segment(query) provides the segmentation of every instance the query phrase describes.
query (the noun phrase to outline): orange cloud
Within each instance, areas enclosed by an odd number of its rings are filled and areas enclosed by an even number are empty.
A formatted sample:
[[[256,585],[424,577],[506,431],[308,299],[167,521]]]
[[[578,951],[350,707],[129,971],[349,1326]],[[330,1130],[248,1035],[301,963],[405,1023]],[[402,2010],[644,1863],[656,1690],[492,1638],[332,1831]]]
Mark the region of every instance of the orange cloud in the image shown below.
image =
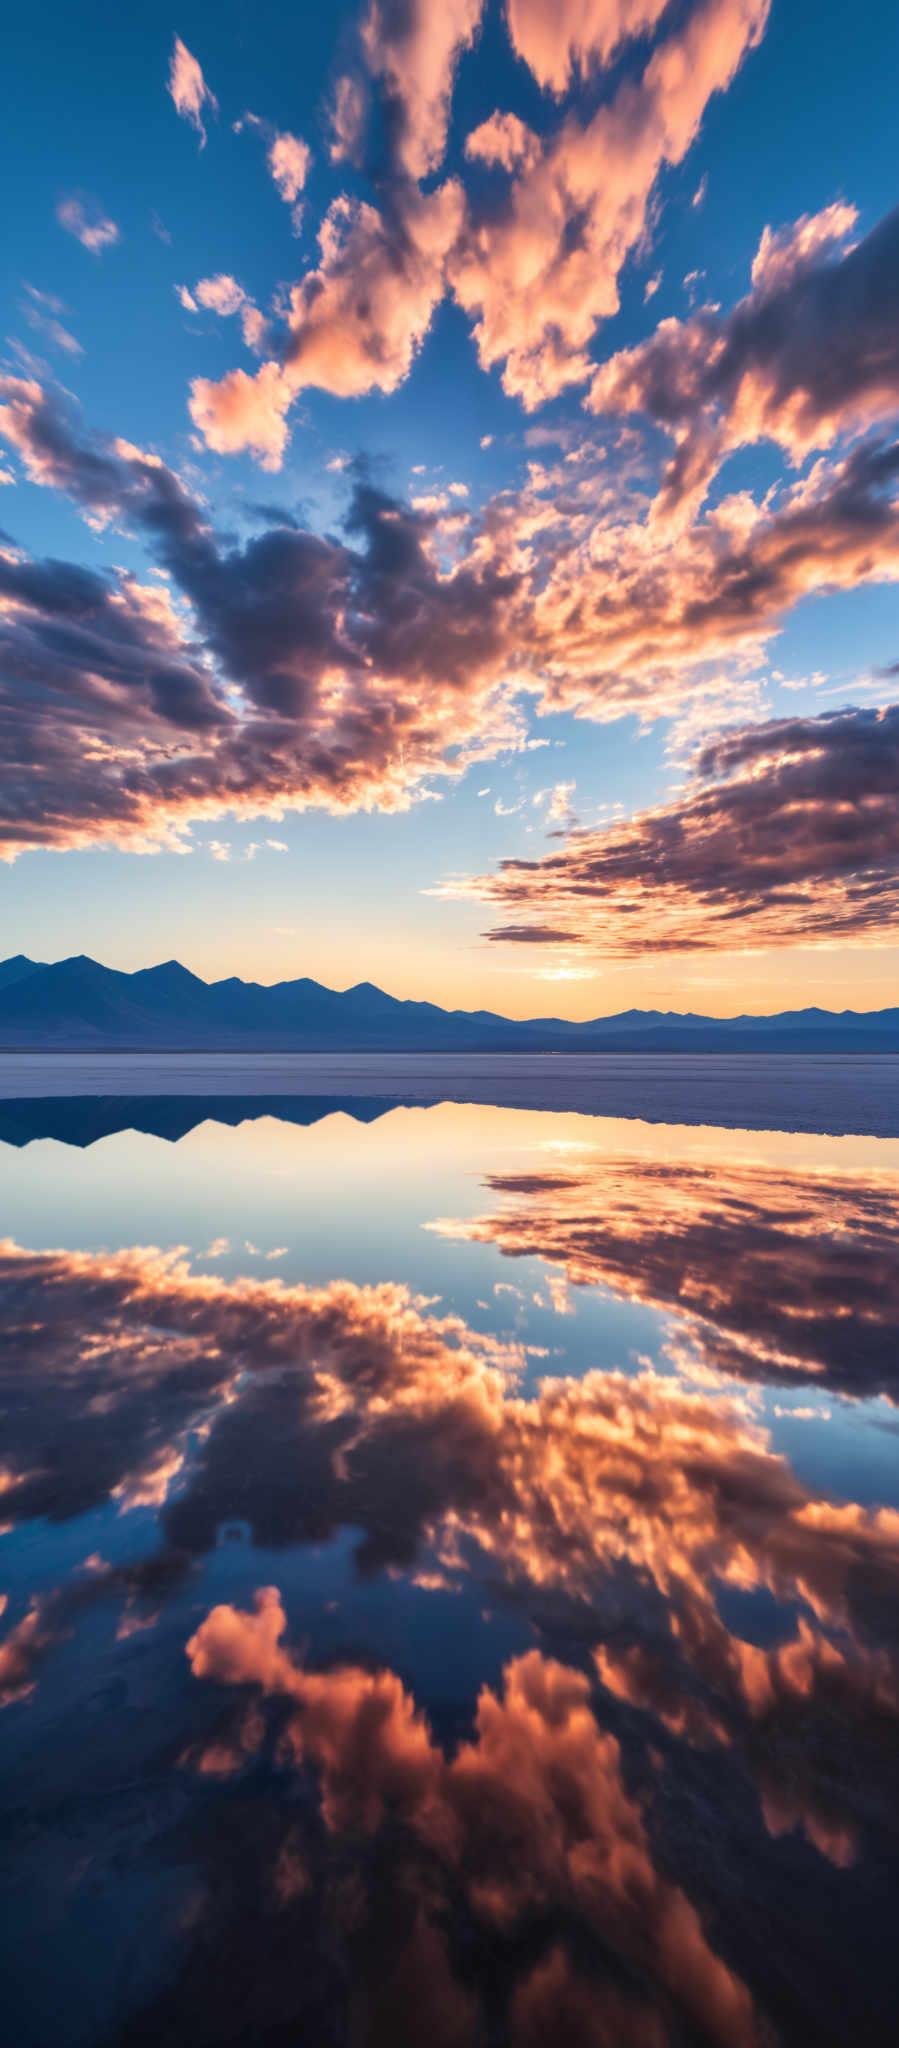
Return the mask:
[[[277,471],[281,466],[288,439],[287,413],[294,396],[289,383],[276,362],[268,361],[253,376],[239,368],[231,371],[219,382],[198,377],[191,382],[189,406],[192,420],[209,448],[218,453],[234,453],[248,448],[259,460],[262,468]]]
[[[439,9],[428,5],[426,0],[371,0],[361,28],[362,47],[369,72],[382,83],[391,154],[398,170],[410,180],[421,180],[438,167],[444,154],[455,70],[461,53],[472,45],[480,23],[484,0],[444,0]]]
[[[895,1770],[899,1675],[889,1623],[899,1585],[899,1515],[814,1494],[773,1451],[743,1404],[649,1371],[547,1378],[526,1398],[516,1387],[521,1351],[476,1335],[457,1317],[431,1315],[401,1287],[305,1287],[192,1273],[182,1257],[137,1248],[115,1254],[27,1253],[8,1243],[0,1249],[0,1320],[16,1333],[9,1389],[0,1388],[10,1419],[5,1513],[16,1523],[50,1511],[59,1520],[113,1497],[121,1507],[156,1505],[165,1547],[143,1567],[92,1576],[9,1639],[4,1678],[15,1694],[34,1684],[32,1666],[83,1602],[124,1592],[124,1629],[148,1625],[192,1558],[210,1549],[238,1504],[254,1540],[270,1550],[326,1540],[341,1528],[359,1532],[358,1571],[406,1573],[418,1588],[477,1585],[592,1653],[603,1684],[640,1714],[652,1713],[677,1741],[743,1756],[759,1790],[760,1810],[773,1832],[800,1825],[822,1854],[846,1862],[867,1822],[869,1791],[846,1775],[846,1725],[881,1792]],[[307,1673],[284,1647],[281,1602],[269,1592],[250,1617],[218,1607],[188,1646],[196,1674],[290,1698],[300,1710],[289,1752],[320,1769],[327,1827],[375,1827],[405,1805],[437,1846],[453,1841],[458,1818],[428,1792],[433,1744],[423,1719],[392,1673]],[[541,1901],[568,1865],[568,1850],[536,1868],[515,1858],[481,1766],[504,1716],[487,1695],[475,1752],[461,1751],[451,1767],[469,1808],[499,1830],[496,1861],[466,1879],[476,1911],[506,1930]],[[603,1771],[586,1738],[593,1720],[579,1673],[544,1687],[535,1666],[521,1713],[528,1728],[574,1720],[584,1732],[587,1779]],[[787,1608],[788,1640],[762,1651],[728,1628],[718,1607],[729,1591],[765,1589]],[[213,1775],[241,1767],[266,1725],[243,1717],[233,1736],[220,1732],[198,1760]],[[609,1899],[598,1816],[581,1855],[571,1851],[582,1899]],[[510,1746],[509,1775],[530,1813],[540,1813],[543,1794],[525,1750]],[[41,1397],[23,1408],[12,1400],[24,1367]],[[377,1738],[379,1766],[372,1773],[362,1750],[369,1735]],[[63,1471],[51,1451],[61,1439],[72,1447]]]
[[[503,387],[530,410],[590,375],[588,349],[600,322],[618,311],[618,278],[625,262],[645,234],[651,196],[663,165],[681,162],[695,139],[709,98],[730,85],[746,54],[762,38],[770,0],[703,0],[652,54],[638,83],[629,80],[584,124],[573,111],[544,143],[530,136],[520,150],[505,197],[471,221],[450,265],[451,286],[464,310],[474,317],[474,334],[482,367],[502,366]],[[479,129],[471,143],[472,153],[484,153],[484,134]]]
[[[36,1668],[44,1654],[59,1638],[59,1631],[50,1624],[45,1602],[33,1601],[24,1617],[0,1640],[0,1709],[30,1697],[36,1684]],[[0,1614],[7,1603],[4,1595],[0,1607]]]
[[[517,55],[528,65],[541,87],[561,97],[576,77],[606,65],[626,40],[652,32],[662,15],[668,0],[561,0],[550,9],[540,0],[506,0],[506,19],[511,43]]]
[[[297,1541],[305,1531],[372,1522],[369,1555],[386,1565],[434,1551],[449,1572],[490,1567],[514,1587],[602,1606],[603,1586],[625,1566],[667,1599],[712,1608],[711,1582],[765,1586],[779,1598],[804,1601],[831,1627],[857,1625],[873,1588],[892,1584],[899,1567],[899,1516],[836,1504],[812,1494],[790,1472],[739,1403],[650,1371],[547,1378],[527,1399],[515,1390],[520,1350],[476,1334],[457,1317],[431,1315],[402,1287],[359,1288],[345,1282],[319,1289],[193,1273],[180,1256],[137,1249],[109,1255],[24,1252],[7,1242],[0,1258],[0,1299],[26,1335],[29,1372],[44,1392],[7,1459],[12,1480],[4,1508],[18,1519],[60,1507],[61,1481],[46,1458],[46,1437],[65,1433],[64,1415],[79,1415],[84,1468],[72,1467],[73,1502],[164,1492],[177,1468],[178,1484],[162,1511],[176,1549],[204,1549],[233,1508],[236,1459],[245,1474],[254,1466],[253,1442],[271,1442],[257,1489],[243,1483],[246,1512],[264,1542]],[[326,1436],[330,1446],[317,1487],[311,1523],[295,1469]],[[83,1333],[83,1362],[68,1378],[61,1370],[68,1330],[76,1315]],[[179,1465],[192,1420],[211,1405],[221,1416]]]
[[[295,1704],[288,1739],[296,1764],[310,1762],[319,1774],[323,1819],[330,1832],[374,1834],[390,1814],[440,1856],[448,1879],[462,1885],[477,1919],[506,1935],[538,1913],[564,1906],[624,1960],[668,1992],[682,2012],[725,2048],[758,2040],[747,1990],[708,1945],[697,1913],[684,1892],[657,1872],[640,1808],[624,1788],[618,1742],[596,1724],[587,1677],[533,1651],[505,1666],[502,1694],[484,1688],[479,1695],[473,1736],[448,1760],[431,1735],[427,1722],[394,1674],[341,1667],[326,1673],[310,1672],[280,1643],[287,1623],[278,1593],[272,1587],[259,1591],[252,1614],[226,1606],[215,1608],[186,1645],[194,1676],[233,1685],[252,1683]]]
[[[290,336],[285,359],[285,374],[294,390],[314,384],[339,396],[353,396],[374,388],[390,392],[405,378],[443,292],[446,257],[457,236],[463,208],[462,188],[452,179],[430,194],[408,193],[396,199],[391,219],[365,202],[341,198],[333,202],[320,229],[321,265],[290,293]]]

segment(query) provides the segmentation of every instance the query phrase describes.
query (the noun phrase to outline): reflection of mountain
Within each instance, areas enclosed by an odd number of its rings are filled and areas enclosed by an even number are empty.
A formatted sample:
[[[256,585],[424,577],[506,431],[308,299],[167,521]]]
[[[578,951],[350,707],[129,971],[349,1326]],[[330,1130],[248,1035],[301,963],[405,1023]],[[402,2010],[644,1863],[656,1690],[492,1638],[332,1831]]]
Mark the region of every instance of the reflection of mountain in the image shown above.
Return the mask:
[[[849,1394],[899,1396],[899,1173],[808,1170],[721,1157],[712,1164],[596,1154],[575,1169],[493,1176],[488,1183],[502,1199],[496,1212],[443,1227],[464,1238],[490,1243],[510,1257],[537,1256],[563,1268],[573,1286],[605,1286],[621,1296],[684,1315],[683,1336],[697,1346],[705,1363],[725,1373],[792,1384],[808,1379]]]
[[[899,1010],[835,1015],[813,1008],[766,1018],[709,1019],[701,1016],[636,1010],[579,1023],[557,1018],[514,1020],[486,1011],[447,1011],[429,1003],[395,999],[369,983],[334,992],[308,977],[266,986],[231,977],[208,985],[174,960],[129,974],[108,968],[82,955],[45,966],[19,956],[0,964],[0,1046],[8,1048],[242,1049],[308,1051],[651,1051],[899,1051]]]
[[[269,1555],[259,1575],[290,1580],[289,1550],[353,1530],[359,1583],[399,1573],[432,1597],[503,1608],[539,1639],[480,1690],[472,1727],[443,1743],[400,1676],[348,1654],[323,1669],[285,1644],[285,1605],[274,1591],[197,1611],[185,1632],[197,1703],[172,1752],[198,1785],[196,1816],[164,1843],[165,1860],[208,1870],[203,1913],[184,1973],[121,2041],[248,2038],[417,2047],[422,2035],[463,2048],[533,2048],[562,2039],[576,2048],[742,2048],[769,2039],[754,2009],[773,1998],[779,2038],[838,2046],[843,2018],[838,1957],[821,1962],[820,1929],[797,1948],[796,1917],[833,1909],[832,1883],[865,1868],[853,1924],[873,1925],[899,1828],[899,1515],[828,1499],[795,1477],[739,1404],[650,1372],[549,1379],[527,1398],[517,1388],[522,1356],[389,1285],[305,1287],[192,1273],[180,1257],[135,1248],[113,1254],[29,1253],[7,1242],[0,1253],[0,1401],[4,1414],[3,1520],[64,1519],[111,1501],[128,1526],[155,1510],[163,1541],[142,1572],[90,1560],[91,1569],[11,1622],[0,1648],[0,1687],[25,1700],[91,1601],[124,1601],[120,1634],[144,1630],[227,1528],[243,1524]],[[792,1901],[790,1971],[772,1971],[765,1929],[778,1926],[785,1885]],[[776,1626],[742,1630],[734,1621],[733,1594],[776,1602]],[[889,1985],[869,1982],[868,2042],[888,2040]],[[154,1630],[136,1637],[152,1670]],[[767,1923],[746,1889],[772,1901]]]
[[[199,1096],[182,1095],[41,1097],[0,1099],[0,1142],[20,1147],[44,1138],[84,1149],[103,1138],[128,1130],[177,1142],[206,1120],[233,1127],[247,1121],[269,1117],[306,1128],[338,1112],[367,1125],[400,1105],[398,1099],[357,1096],[299,1095],[231,1095]]]

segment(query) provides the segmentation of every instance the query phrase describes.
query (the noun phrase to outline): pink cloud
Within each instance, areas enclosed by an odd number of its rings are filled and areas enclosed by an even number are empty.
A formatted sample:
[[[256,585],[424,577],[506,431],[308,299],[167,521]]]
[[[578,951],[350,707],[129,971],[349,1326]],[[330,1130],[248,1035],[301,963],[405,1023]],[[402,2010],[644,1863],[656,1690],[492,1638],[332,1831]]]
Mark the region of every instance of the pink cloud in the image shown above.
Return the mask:
[[[405,379],[444,290],[446,257],[458,233],[464,203],[460,185],[451,180],[428,195],[412,190],[396,197],[390,219],[366,202],[343,197],[332,202],[320,229],[321,262],[290,291],[289,332],[283,363],[267,362],[253,380],[238,370],[216,384],[200,378],[191,387],[190,413],[208,445],[223,453],[250,447],[269,469],[279,467],[287,441],[287,414],[295,394],[310,384],[345,398],[376,389],[390,393]],[[260,316],[246,337],[254,347],[262,345],[264,324]]]
[[[234,125],[234,132],[239,133],[247,127],[260,131],[267,143],[266,160],[267,166],[281,198],[292,207],[295,230],[299,230],[303,209],[298,201],[305,184],[312,158],[311,150],[304,140],[288,131],[279,131],[270,123],[249,110]]]
[[[778,443],[796,465],[812,450],[830,447],[840,436],[860,433],[899,413],[899,209],[883,219],[863,240],[843,248],[856,223],[855,210],[837,203],[776,232],[766,227],[753,265],[751,292],[726,316],[705,308],[685,322],[666,319],[646,342],[613,355],[595,374],[587,402],[592,412],[613,415],[644,413],[667,429],[676,442],[660,494],[659,516],[677,516],[700,504],[717,469],[732,450],[766,438]]]
[[[645,234],[651,197],[662,166],[681,162],[696,137],[709,99],[730,85],[748,51],[759,42],[767,20],[769,0],[705,0],[653,52],[638,83],[627,79],[586,124],[572,111],[555,134],[540,142],[514,131],[517,164],[504,197],[471,225],[451,263],[451,283],[458,300],[475,321],[474,334],[482,367],[501,365],[504,388],[531,409],[591,374],[588,350],[600,321],[617,312],[619,271]],[[505,159],[513,161],[512,130],[489,123],[476,132],[475,150],[482,154],[488,132],[496,153],[501,135]]]
[[[575,78],[607,64],[625,40],[651,33],[664,11],[668,0],[560,0],[548,7],[545,0],[506,0],[506,17],[510,40],[517,55],[528,65],[541,87],[561,97]]]
[[[201,306],[224,317],[237,313],[246,301],[246,294],[234,278],[226,274],[220,274],[216,276],[199,280],[194,289],[194,297]]]
[[[405,378],[443,292],[446,260],[459,231],[464,203],[460,186],[452,179],[428,195],[410,192],[397,200],[395,217],[390,220],[366,203],[340,198],[329,209],[320,232],[322,258],[319,269],[293,288],[290,298],[290,337],[285,372],[296,388],[309,383],[346,397],[374,388],[391,392]]]
[[[167,89],[180,116],[188,121],[199,134],[201,150],[206,144],[206,133],[203,117],[204,106],[213,116],[218,114],[217,100],[205,81],[200,64],[176,34],[173,44]]]
[[[388,131],[397,168],[411,180],[420,180],[438,167],[444,155],[454,74],[461,53],[472,46],[480,22],[484,0],[445,0],[436,8],[424,0],[371,0],[361,28],[362,46],[370,74],[382,82],[387,102]]]
[[[276,134],[269,148],[267,159],[270,172],[282,198],[289,204],[295,203],[304,187],[311,159],[311,152],[307,144],[300,138],[288,132],[281,132]]]
[[[120,231],[116,223],[104,213],[98,204],[82,195],[74,194],[62,198],[57,204],[56,217],[60,225],[86,248],[95,254],[99,254],[104,248],[114,246],[120,238]]]
[[[248,448],[266,470],[280,469],[288,439],[287,414],[293,394],[279,366],[273,362],[265,362],[253,376],[239,368],[231,371],[219,382],[196,377],[191,384],[189,406],[191,418],[208,447],[219,453],[234,453]]]
[[[333,162],[345,161],[356,162],[361,149],[368,109],[367,93],[362,80],[350,74],[343,74],[337,81],[329,113],[332,136],[330,155]]]

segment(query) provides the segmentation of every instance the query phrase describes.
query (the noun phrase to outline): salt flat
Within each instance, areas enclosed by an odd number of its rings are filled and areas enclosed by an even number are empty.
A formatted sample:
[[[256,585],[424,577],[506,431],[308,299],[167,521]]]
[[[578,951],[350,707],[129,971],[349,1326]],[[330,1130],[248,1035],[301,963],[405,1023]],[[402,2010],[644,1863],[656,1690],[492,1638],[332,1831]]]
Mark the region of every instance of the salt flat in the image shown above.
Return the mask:
[[[19,1053],[0,1055],[0,1098],[168,1095],[283,1095],[374,1098],[405,1103],[430,1103],[444,1100],[739,1128],[899,1136],[899,1056],[646,1054],[536,1055],[106,1053],[81,1052],[64,1055]]]

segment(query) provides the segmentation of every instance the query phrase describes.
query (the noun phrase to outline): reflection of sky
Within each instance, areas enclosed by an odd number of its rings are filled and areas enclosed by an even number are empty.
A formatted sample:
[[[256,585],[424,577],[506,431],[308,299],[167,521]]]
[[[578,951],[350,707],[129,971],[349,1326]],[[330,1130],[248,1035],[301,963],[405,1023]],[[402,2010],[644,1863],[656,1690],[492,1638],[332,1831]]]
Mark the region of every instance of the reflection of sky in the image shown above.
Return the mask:
[[[875,1944],[883,1900],[872,1872],[895,1847],[897,1516],[894,1299],[897,1142],[725,1131],[444,1105],[360,1121],[340,1112],[306,1128],[262,1118],[231,1129],[205,1120],[175,1145],[125,1129],[82,1150],[44,1139],[0,1154],[6,1239],[0,1264],[7,1531],[0,1539],[0,1673],[13,1697],[1,1720],[17,1886],[9,1933],[22,1988],[51,1917],[53,1980],[82,2017],[55,2033],[49,1991],[13,1990],[37,2041],[87,2048],[114,2036],[128,1998],[175,2040],[197,2021],[193,1926],[259,1964],[241,1886],[269,1886],[311,1796],[288,1756],[301,1736],[337,1815],[308,1843],[303,1915],[330,1912],[331,1860],[358,1857],[356,1799],[394,1799],[443,1899],[453,1854],[471,1861],[469,1905],[488,1955],[520,1926],[519,1884],[637,1976],[641,1996],[722,2047],[757,2041],[746,2012],[773,1996],[785,2042],[803,2040],[753,1952],[740,1902],[750,1872],[764,1894],[801,1880],[806,1918],[793,2004],[806,2017],[821,1973],[836,2000],[843,1951],[822,1962],[815,1918],[838,1881],[848,1944]],[[531,1775],[523,1875],[498,1910],[518,1821],[505,1812],[490,1848],[464,1788],[495,1773],[506,1801]],[[254,1833],[227,1909],[206,1838],[233,1827],[237,1786]],[[640,1939],[607,1894],[617,1828],[638,1868]],[[563,1886],[546,1844],[564,1817],[603,1878]],[[669,1926],[695,1911],[696,1982],[688,1995],[671,1962]],[[276,1586],[285,1623],[277,1646],[254,1602]],[[714,1811],[716,1888],[693,1849]],[[890,2008],[884,1966],[868,1955],[875,2015]],[[314,1920],[302,1937],[321,1965],[335,1931]],[[612,2003],[621,2043],[657,2042]],[[156,1930],[131,1967],[131,1927],[147,1912]],[[386,1849],[387,1892],[410,1881],[397,1847]],[[183,1267],[134,1252],[136,1246],[184,1247]],[[373,1717],[365,1702],[376,1673],[394,1674]],[[204,2039],[223,2023],[209,1991]],[[416,1299],[365,1295],[390,1281]],[[367,1849],[352,1884],[368,1890]],[[677,1886],[652,1861],[661,1845]],[[859,1294],[876,1270],[879,1299]]]

